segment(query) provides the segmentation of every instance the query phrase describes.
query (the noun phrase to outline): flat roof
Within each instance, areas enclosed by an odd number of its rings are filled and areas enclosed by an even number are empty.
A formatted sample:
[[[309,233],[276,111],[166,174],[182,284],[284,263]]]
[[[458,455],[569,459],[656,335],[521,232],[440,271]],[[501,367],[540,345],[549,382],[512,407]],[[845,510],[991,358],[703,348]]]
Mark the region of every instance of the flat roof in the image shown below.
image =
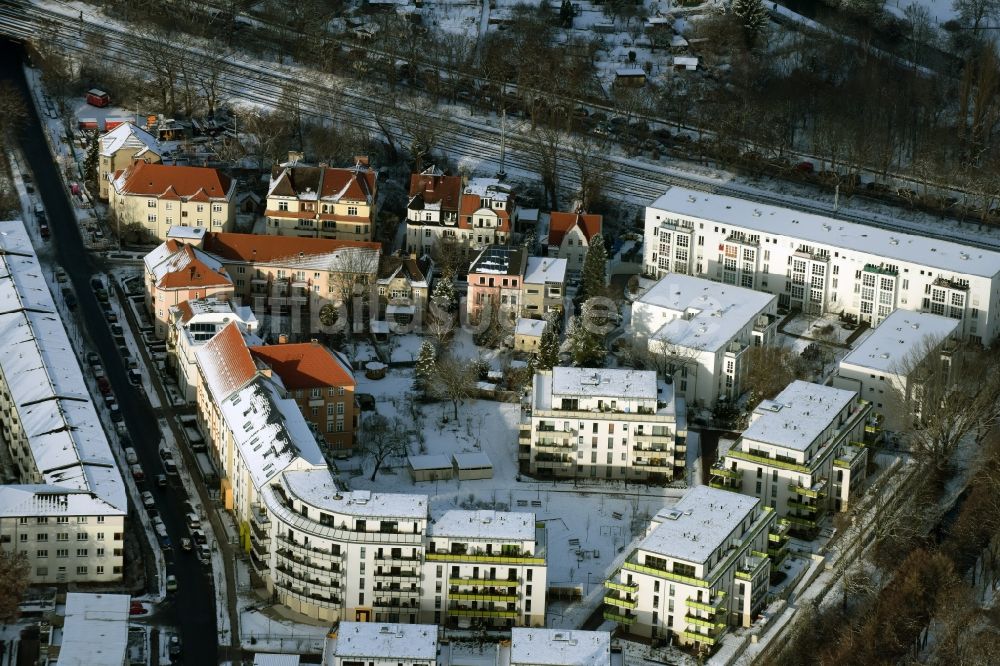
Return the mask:
[[[778,299],[774,295],[693,276],[670,273],[654,283],[633,304],[633,328],[642,328],[649,331],[649,338],[679,346],[713,352],[727,344],[762,311]],[[640,319],[648,313],[647,320]]]
[[[510,658],[511,663],[545,666],[609,666],[611,657],[611,633],[600,631],[593,631],[512,627]]]
[[[325,664],[332,666],[334,657],[345,658],[364,658],[436,660],[437,652],[438,627],[434,625],[418,624],[394,624],[375,622],[340,622],[335,637],[328,639],[331,643]]]
[[[452,468],[451,460],[445,454],[431,454],[427,455],[414,455],[408,456],[408,462],[411,468],[415,470],[450,469]]]
[[[519,318],[516,323],[515,332],[516,335],[525,335],[539,337],[542,335],[546,326],[546,321],[542,320],[526,318]]]
[[[526,541],[535,539],[535,514],[530,512],[508,512],[489,510],[451,510],[446,512],[432,524],[428,531],[429,536],[470,538],[475,539],[498,539]]]
[[[656,399],[658,394],[656,372],[630,369],[578,368],[556,366],[552,371],[551,395],[576,395],[588,397],[611,397],[627,399]]]
[[[66,596],[64,619],[58,662],[59,666],[121,666],[126,660],[131,595],[111,594],[94,594],[69,592]]]
[[[524,281],[527,284],[564,283],[568,264],[567,259],[559,258],[527,257]]]
[[[428,496],[424,494],[392,493],[373,492],[366,490],[343,490],[338,487],[329,470],[325,468],[285,471],[283,475],[285,488],[296,497],[314,506],[344,515],[379,518],[391,518],[421,520],[427,518]]]
[[[301,660],[299,655],[293,654],[263,653],[256,653],[254,656],[253,666],[299,666]]]
[[[451,456],[459,469],[475,469],[492,468],[492,464],[488,455],[483,452],[467,452],[465,453],[455,453]]]
[[[663,211],[759,231],[766,234],[789,236],[803,241],[829,245],[857,252],[875,261],[894,260],[932,267],[947,273],[964,274],[993,278],[1000,270],[1000,253],[971,247],[957,243],[918,235],[887,230],[797,210],[674,186],[648,207]]]
[[[659,555],[689,562],[704,563],[752,512],[761,500],[757,498],[706,486],[697,486],[686,493],[673,507],[661,510],[653,520],[660,522],[647,537],[639,544],[638,548]]]
[[[853,366],[884,373],[905,374],[913,365],[915,355],[921,355],[928,350],[928,345],[935,345],[954,334],[961,324],[959,320],[933,314],[896,309],[885,319],[855,348],[842,359],[840,366]]]
[[[829,427],[839,412],[857,398],[857,392],[798,380],[791,382],[775,399],[762,401],[754,411],[750,425],[743,433],[742,438],[798,451],[804,451]]]
[[[0,370],[6,379],[14,408],[26,436],[34,463],[44,483],[18,486],[16,491],[8,489],[0,509],[6,515],[26,515],[10,511],[30,511],[29,515],[123,515],[127,509],[126,489],[76,356],[76,344],[69,339],[29,237],[21,221],[0,222],[0,337],[5,347],[0,356]]]
[[[205,238],[206,228],[197,226],[193,227],[187,226],[175,226],[169,227],[166,238],[201,240]]]

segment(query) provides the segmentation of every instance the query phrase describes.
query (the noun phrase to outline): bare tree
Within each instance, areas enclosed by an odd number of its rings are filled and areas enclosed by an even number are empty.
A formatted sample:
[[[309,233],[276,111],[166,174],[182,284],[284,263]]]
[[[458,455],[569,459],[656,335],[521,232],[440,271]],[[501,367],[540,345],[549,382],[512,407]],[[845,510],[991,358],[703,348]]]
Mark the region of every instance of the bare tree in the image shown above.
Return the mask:
[[[0,137],[7,137],[8,141],[12,140],[14,134],[20,131],[27,121],[27,108],[20,90],[9,81],[5,81],[0,84]]]
[[[748,396],[747,409],[752,410],[761,400],[773,398],[793,380],[805,378],[806,373],[800,356],[790,348],[779,346],[761,346],[749,348],[744,363],[748,370],[743,387]]]
[[[451,401],[454,409],[454,420],[458,420],[459,416],[458,407],[470,398],[475,386],[476,377],[474,373],[474,365],[470,360],[447,355],[437,361],[433,376],[430,383],[430,394],[438,399]]]
[[[569,141],[568,146],[571,157],[579,173],[579,198],[580,208],[585,211],[594,210],[600,202],[603,195],[604,187],[610,175],[610,165],[604,157],[607,153],[607,141],[595,141],[590,135],[576,135]]]
[[[369,314],[368,309],[378,300],[373,300],[370,290],[374,285],[379,263],[379,251],[369,248],[344,248],[337,252],[330,268],[336,273],[331,278],[330,288],[339,308],[338,321],[349,334],[361,332],[363,325]],[[344,321],[339,321],[340,316],[344,317]]]
[[[256,159],[258,169],[262,170],[272,163],[279,161],[285,153],[284,132],[285,125],[280,113],[270,112],[254,106],[246,106],[235,109],[238,138],[238,143],[233,146],[233,151],[247,157],[252,156]]]
[[[29,583],[30,566],[25,555],[12,550],[0,548],[0,623],[12,623],[19,615],[18,606]]]
[[[391,420],[379,414],[375,413],[366,417],[361,424],[360,452],[363,457],[372,460],[375,465],[369,480],[374,481],[379,470],[386,460],[393,457],[401,457],[407,455],[408,449],[409,430],[406,424],[397,417]]]

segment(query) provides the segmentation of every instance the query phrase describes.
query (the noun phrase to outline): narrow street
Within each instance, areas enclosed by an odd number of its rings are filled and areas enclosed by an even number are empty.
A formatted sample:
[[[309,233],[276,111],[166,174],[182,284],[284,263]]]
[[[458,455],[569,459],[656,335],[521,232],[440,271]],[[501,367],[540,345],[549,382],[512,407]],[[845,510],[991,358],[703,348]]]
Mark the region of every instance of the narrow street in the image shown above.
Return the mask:
[[[99,354],[122,411],[127,430],[148,479],[164,472],[158,452],[161,436],[156,417],[145,395],[128,381],[126,369],[97,299],[89,284],[96,268],[84,246],[74,211],[45,141],[42,128],[22,71],[23,52],[18,45],[5,41],[0,44],[0,80],[7,81],[23,92],[27,104],[28,118],[20,137],[20,147],[34,175],[38,194],[47,209],[57,260],[67,273],[78,300],[78,316],[94,350]],[[214,598],[205,569],[195,556],[166,552],[168,572],[177,576],[178,589],[161,608],[160,613],[169,623],[179,628],[185,653],[196,656],[192,663],[217,664],[218,651],[214,607],[205,600]],[[183,519],[183,499],[175,495],[176,487],[163,490],[153,489],[158,509],[173,543],[178,544],[186,532]],[[149,580],[157,588],[163,583],[152,571]]]

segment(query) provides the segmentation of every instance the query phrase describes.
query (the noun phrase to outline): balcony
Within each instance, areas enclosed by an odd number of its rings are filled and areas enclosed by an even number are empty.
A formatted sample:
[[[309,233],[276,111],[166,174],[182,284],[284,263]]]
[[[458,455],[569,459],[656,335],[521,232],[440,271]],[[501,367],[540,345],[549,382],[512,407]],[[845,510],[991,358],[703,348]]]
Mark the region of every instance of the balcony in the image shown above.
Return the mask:
[[[284,535],[278,535],[278,541],[286,544],[292,548],[294,552],[299,552],[303,553],[311,558],[321,559],[338,562],[342,562],[343,556],[341,553],[335,554],[328,549],[322,549],[310,546],[296,541]]]
[[[418,588],[377,588],[374,589],[374,594],[377,599],[388,597],[401,598],[407,598],[409,599],[421,597],[421,590]]]
[[[540,439],[535,443],[535,447],[538,451],[557,449],[575,449],[576,445],[570,440],[561,440]]]
[[[805,486],[795,483],[789,483],[788,488],[789,492],[797,493],[805,497],[814,498],[814,499],[827,496],[825,490],[827,482],[827,479],[821,479],[811,486]]]
[[[809,529],[816,529],[818,525],[816,520],[794,515],[786,515],[785,520],[794,527]]]
[[[384,601],[380,601],[376,600],[373,604],[373,609],[378,612],[383,612],[398,613],[402,612],[415,613],[419,610],[419,606],[415,604],[414,605],[394,604]]]
[[[637,605],[637,601],[617,595],[606,595],[603,600],[605,604],[628,609],[635,609]]]
[[[685,631],[680,634],[686,639],[706,644],[712,646],[716,644],[716,639],[708,635],[703,634],[691,631]]]
[[[703,618],[695,615],[688,614],[684,616],[685,621],[690,625],[707,628],[713,633],[720,632],[727,626],[725,622],[707,618]]]
[[[672,433],[657,434],[644,432],[635,432],[632,437],[639,442],[667,442],[671,441],[673,437]]]
[[[376,553],[375,558],[376,561],[393,563],[394,562],[399,563],[405,566],[412,566],[416,563],[420,563],[422,559],[419,555],[413,556],[408,556],[388,554],[380,554]]]
[[[823,507],[813,504],[804,503],[794,500],[788,500],[787,505],[788,503],[789,508],[795,509],[799,511],[805,511],[814,514],[822,511]]]
[[[732,458],[787,470],[807,474],[811,473],[810,468],[802,464],[777,459],[766,456],[749,453],[734,449],[730,449],[727,454],[727,458]]]
[[[317,593],[307,594],[302,590],[282,588],[279,585],[280,592],[284,597],[298,600],[306,603],[325,608],[339,608],[341,602],[338,596],[324,596]]]
[[[489,563],[543,566],[547,563],[544,558],[534,557],[530,555],[518,556],[483,554],[439,553],[427,553],[425,559],[428,561],[433,561],[463,563]]]
[[[483,593],[461,592],[449,593],[449,598],[453,600],[482,601],[505,603],[515,603],[519,600],[517,595],[494,594]]]
[[[491,618],[512,619],[517,619],[519,615],[518,611],[483,609],[464,608],[456,607],[447,609],[447,613],[452,616],[465,617]]]
[[[789,526],[785,523],[779,523],[769,532],[768,536],[769,542],[773,543],[784,544],[788,539]]]
[[[486,579],[453,577],[448,579],[449,585],[458,586],[491,587],[516,587],[520,585],[520,580],[514,580]]]
[[[636,621],[636,617],[628,614],[622,614],[607,610],[603,611],[603,619],[625,625],[631,625]]]
[[[710,472],[712,476],[717,476],[722,478],[740,481],[742,480],[743,470],[727,468],[717,463],[711,467]]]
[[[627,570],[643,573],[664,579],[699,587],[711,587],[708,581],[663,570],[627,561],[623,563],[623,568]]]
[[[735,573],[736,578],[743,580],[750,581],[760,574],[761,571],[770,567],[770,562],[764,553],[758,555],[754,555],[748,558]],[[762,557],[759,555],[765,555]]]
[[[726,597],[725,592],[720,590],[716,592],[716,596],[709,602],[702,602],[690,597],[685,600],[685,605],[689,608],[710,613],[717,613],[725,611],[724,603]]]
[[[373,575],[373,579],[377,581],[404,582],[412,581],[420,577],[419,571],[400,570],[398,571],[376,571]]]
[[[604,587],[610,589],[615,590],[629,594],[635,594],[638,590],[638,584],[625,584],[611,581],[611,580],[604,581]]]
[[[659,452],[664,453],[668,451],[668,447],[664,446],[646,446],[636,445],[632,447],[632,451],[639,452]]]
[[[299,570],[295,570],[288,566],[279,564],[275,568],[275,570],[285,576],[310,585],[339,588],[339,582],[335,581],[328,582],[314,576],[310,577],[308,573]]]
[[[647,460],[639,460],[633,461],[633,466],[642,467],[664,468],[673,467],[673,463],[671,459],[661,458],[655,458]]]

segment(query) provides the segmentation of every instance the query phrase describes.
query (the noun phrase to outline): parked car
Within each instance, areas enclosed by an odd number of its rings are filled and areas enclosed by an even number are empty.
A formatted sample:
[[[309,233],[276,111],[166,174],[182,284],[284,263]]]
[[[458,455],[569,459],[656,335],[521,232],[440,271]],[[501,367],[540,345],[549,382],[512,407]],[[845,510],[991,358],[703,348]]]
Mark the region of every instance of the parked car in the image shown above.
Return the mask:
[[[130,466],[131,473],[133,477],[136,481],[143,481],[145,477],[144,476],[144,472],[142,468],[139,464],[135,464]]]
[[[168,476],[177,476],[179,473],[177,466],[172,459],[167,459],[164,464],[164,468]]]
[[[141,601],[135,600],[130,601],[130,609],[129,611],[130,615],[143,615],[149,612],[148,610]]]
[[[113,423],[118,424],[123,423],[123,415],[118,404],[115,403],[110,406],[110,416]]]
[[[205,534],[201,529],[196,529],[191,531],[192,537],[196,544],[207,544],[207,539]]]
[[[68,277],[66,273],[63,269],[57,269],[56,274],[56,278],[58,283],[62,284],[68,282]]]
[[[211,553],[210,549],[207,544],[202,544],[198,546],[197,552],[198,556],[201,561],[206,563],[211,560]]]
[[[178,587],[176,578],[173,574],[168,574],[166,578],[166,592],[172,592],[176,591]],[[170,639],[173,640],[174,636]],[[178,642],[178,648],[179,646],[179,640]]]
[[[155,505],[155,499],[150,491],[143,491],[141,495],[144,507],[148,508]]]
[[[180,637],[173,633],[168,640],[168,653],[171,658],[175,658],[180,656],[182,651]],[[176,580],[174,580],[174,586],[173,590],[176,590]],[[168,576],[168,581],[174,577],[172,576]]]
[[[109,301],[109,297],[108,293],[105,289],[101,288],[95,290],[95,294],[98,300],[102,303],[106,303]]]
[[[93,352],[88,352],[86,356],[87,361],[88,365],[92,367],[100,365],[100,358],[97,353]]]
[[[116,323],[112,323],[110,327],[111,332],[114,338],[123,338],[124,334],[123,329],[121,325]]]
[[[172,459],[172,452],[168,449],[163,448],[159,449],[160,460],[166,461]]]
[[[75,296],[72,291],[68,287],[64,287],[61,292],[65,303],[67,307],[71,310],[75,310],[77,304],[77,300]]]
[[[189,529],[194,530],[201,528],[201,522],[199,516],[194,512],[186,514],[185,518]]]
[[[47,240],[51,237],[51,233],[49,228],[47,224],[41,223],[39,227],[40,234],[43,239]]]
[[[102,365],[97,365],[92,370],[94,377],[99,381],[106,378],[106,374],[104,369]]]
[[[107,311],[105,314],[106,320],[110,323],[117,323],[118,319],[117,315],[112,311]]]
[[[93,277],[90,282],[92,289],[97,290],[106,288],[101,278],[97,277]]]
[[[193,541],[189,538],[185,537],[181,539],[181,548],[186,551],[191,551],[193,548]]]
[[[106,396],[111,394],[111,387],[110,383],[107,378],[103,376],[103,369],[102,372],[102,376],[98,377],[97,381],[97,385],[101,394]]]
[[[167,476],[164,474],[160,474],[156,476],[157,486],[161,488],[167,488]]]
[[[142,376],[140,371],[136,369],[130,369],[128,373],[130,383],[137,386],[142,384]]]
[[[128,464],[130,465],[138,463],[138,458],[135,449],[127,446],[124,450]]]

